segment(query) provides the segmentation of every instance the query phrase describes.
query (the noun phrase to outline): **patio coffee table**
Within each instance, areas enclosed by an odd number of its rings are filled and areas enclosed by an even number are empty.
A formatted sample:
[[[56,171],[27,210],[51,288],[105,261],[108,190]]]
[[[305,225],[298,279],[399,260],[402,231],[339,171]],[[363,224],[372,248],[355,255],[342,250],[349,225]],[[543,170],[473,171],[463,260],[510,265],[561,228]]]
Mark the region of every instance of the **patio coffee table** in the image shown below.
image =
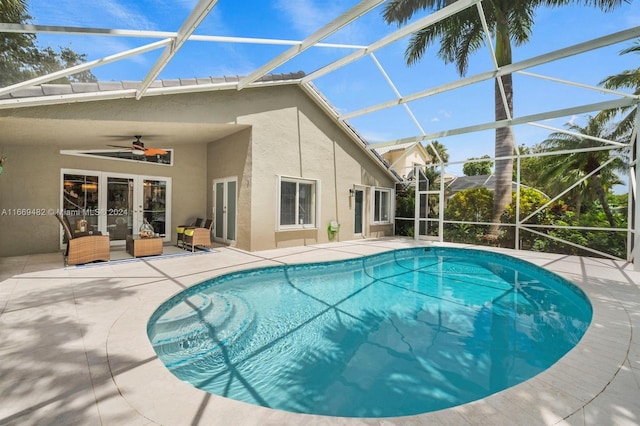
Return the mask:
[[[162,237],[156,237],[142,238],[138,236],[128,235],[126,239],[126,251],[134,257],[148,256],[155,255],[159,255],[163,253],[163,241]]]

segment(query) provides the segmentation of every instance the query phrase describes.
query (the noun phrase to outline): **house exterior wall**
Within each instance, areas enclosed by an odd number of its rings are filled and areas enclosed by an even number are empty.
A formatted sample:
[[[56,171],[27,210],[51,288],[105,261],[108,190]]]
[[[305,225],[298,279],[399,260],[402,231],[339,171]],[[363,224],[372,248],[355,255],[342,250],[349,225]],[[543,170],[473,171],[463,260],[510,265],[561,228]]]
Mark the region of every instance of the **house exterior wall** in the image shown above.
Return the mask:
[[[252,193],[251,189],[252,177],[252,146],[251,142],[252,128],[246,128],[234,134],[208,144],[208,174],[207,209],[209,218],[215,218],[213,210],[214,203],[213,196],[213,185],[216,180],[235,177],[237,181],[237,188],[236,247],[246,250],[250,250],[252,205]]]
[[[212,186],[215,179],[238,176],[237,247],[252,250],[328,242],[327,224],[334,219],[342,225],[336,240],[354,239],[353,200],[349,196],[349,188],[379,186],[393,189],[393,179],[363,148],[360,141],[354,141],[296,85],[148,97],[138,100],[126,99],[3,110],[0,114],[35,120],[56,119],[60,128],[53,129],[46,141],[23,140],[3,142],[2,147],[9,160],[0,179],[0,209],[38,208],[55,209],[60,208],[61,168],[172,177],[172,241],[176,239],[175,226],[192,222],[196,216],[212,217]],[[65,133],[77,131],[71,126],[60,126],[61,119],[83,124],[89,140],[94,137],[102,121],[114,123],[177,123],[198,126],[204,124],[220,124],[238,126],[235,133],[203,143],[190,143],[186,140],[163,140],[162,147],[174,149],[174,166],[170,167],[61,155],[60,149],[96,149],[92,146],[70,146],[65,143]],[[321,208],[316,229],[278,232],[276,227],[277,175],[318,179],[321,190]],[[0,219],[0,257],[59,251],[60,227],[55,217],[19,216],[3,215]],[[370,226],[367,219],[364,236],[392,235],[393,225]],[[372,191],[366,190],[366,218],[370,216]]]
[[[407,176],[412,171],[415,164],[425,165],[427,163],[417,150],[415,149],[408,153],[404,150],[391,151],[384,154],[383,157],[393,168],[400,176]]]
[[[393,181],[387,174],[305,95],[297,87],[287,87],[286,96],[275,99],[267,93],[259,94],[252,91],[254,97],[251,103],[258,105],[264,102],[269,108],[268,114],[262,112],[237,117],[240,123],[251,123],[253,130],[252,142],[253,158],[252,191],[251,250],[261,250],[279,247],[295,246],[330,242],[327,230],[329,222],[336,220],[341,226],[335,240],[349,240],[354,238],[353,200],[349,196],[349,191],[354,185],[377,186],[393,188]],[[320,182],[321,206],[316,229],[278,231],[276,223],[277,217],[277,175],[315,179]],[[365,228],[365,236],[393,235],[393,225],[381,225]]]
[[[60,154],[60,149],[80,149],[84,147],[57,144],[31,145],[26,142],[19,145],[7,144],[3,148],[8,160],[5,170],[0,179],[0,256],[13,256],[29,254],[54,252],[60,250],[61,227],[51,212],[60,209],[61,185],[61,169],[69,169],[142,175],[162,176],[172,178],[172,240],[175,240],[175,225],[188,221],[196,214],[204,214],[206,210],[205,198],[191,194],[203,194],[206,189],[206,145],[185,144],[175,148],[175,161],[172,167],[79,157]]]

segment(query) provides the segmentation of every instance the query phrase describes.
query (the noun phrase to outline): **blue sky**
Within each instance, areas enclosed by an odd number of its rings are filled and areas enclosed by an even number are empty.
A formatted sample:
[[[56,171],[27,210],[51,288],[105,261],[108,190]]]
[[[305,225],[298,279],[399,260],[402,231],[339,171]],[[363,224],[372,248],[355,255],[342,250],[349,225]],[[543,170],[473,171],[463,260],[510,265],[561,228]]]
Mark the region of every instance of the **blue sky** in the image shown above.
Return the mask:
[[[359,2],[355,0],[305,0],[245,1],[221,0],[194,34],[301,40]],[[92,2],[29,0],[29,11],[37,24],[144,30],[176,31],[196,3],[192,0],[164,0],[152,1],[96,0]],[[577,6],[538,10],[529,44],[513,49],[515,62],[550,51],[640,25],[640,4],[624,4],[616,12],[607,13],[591,8]],[[288,48],[283,46],[222,43],[188,42],[161,74],[159,78],[185,78],[230,75],[246,75]],[[493,121],[493,80],[410,103],[411,108],[426,133],[430,133]],[[314,82],[338,110],[345,113],[396,98],[372,59],[365,57]],[[453,65],[444,65],[431,48],[421,63],[411,67],[406,67],[403,55],[408,40],[403,39],[374,53],[403,96],[448,82],[456,81],[459,77]],[[638,66],[638,56],[631,54],[620,56],[619,51],[631,45],[630,41],[535,68],[528,71],[595,86],[607,76]],[[542,112],[611,99],[617,97],[519,75],[514,77],[515,116]],[[372,143],[419,135],[420,131],[401,106],[349,120],[356,129]],[[69,46],[92,60],[156,40],[112,37],[64,36],[39,35],[41,45]],[[360,45],[367,45],[397,29],[384,23],[379,7],[329,38],[327,42]],[[452,161],[463,161],[467,158],[493,154],[494,131],[438,139],[448,148]],[[142,80],[159,54],[160,50],[94,69],[94,74],[101,80]],[[351,52],[347,50],[330,48],[313,48],[278,68],[274,72],[312,71]],[[548,131],[529,126],[516,126],[516,143],[531,145],[544,139]],[[490,53],[485,47],[471,57],[468,76],[491,69]],[[546,123],[558,127],[585,117],[563,117]],[[461,166],[450,170],[457,174]]]

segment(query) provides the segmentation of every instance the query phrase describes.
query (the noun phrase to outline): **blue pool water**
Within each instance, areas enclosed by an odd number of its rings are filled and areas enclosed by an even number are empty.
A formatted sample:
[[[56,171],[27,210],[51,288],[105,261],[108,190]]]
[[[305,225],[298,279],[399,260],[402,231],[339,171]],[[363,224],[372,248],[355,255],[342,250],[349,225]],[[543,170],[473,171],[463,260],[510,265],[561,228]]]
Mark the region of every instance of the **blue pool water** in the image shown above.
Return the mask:
[[[263,268],[216,277],[185,290],[159,307],[148,323],[148,335],[160,359],[176,377],[210,393],[281,410],[345,417],[393,417],[429,412],[477,400],[531,378],[556,362],[582,338],[592,318],[591,306],[584,294],[569,282],[541,268],[507,256],[475,250],[448,248],[418,248],[401,250],[345,261]]]

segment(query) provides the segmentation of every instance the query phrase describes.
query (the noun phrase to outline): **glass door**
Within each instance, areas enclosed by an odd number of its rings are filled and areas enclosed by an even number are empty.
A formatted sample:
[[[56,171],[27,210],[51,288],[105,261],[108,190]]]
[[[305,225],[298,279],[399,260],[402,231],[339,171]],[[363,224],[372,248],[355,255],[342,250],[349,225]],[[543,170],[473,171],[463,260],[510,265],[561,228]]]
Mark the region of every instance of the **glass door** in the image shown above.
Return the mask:
[[[214,216],[214,239],[225,244],[230,244],[236,240],[237,193],[237,177],[232,177],[214,181],[213,188],[213,196],[214,204],[213,208]]]
[[[156,236],[162,237],[165,241],[169,241],[171,236],[166,234],[166,230],[170,228],[167,222],[169,211],[170,178],[105,173],[103,177],[106,189],[101,205],[105,206],[103,215],[105,223],[101,224],[102,231],[109,234],[112,245],[120,245],[125,243],[127,235],[137,235],[141,226],[145,220],[153,227]]]
[[[99,227],[99,198],[100,190],[99,173],[95,173],[70,170],[62,173],[62,185],[63,189],[62,194],[61,207],[68,219],[72,228],[80,232],[98,231]]]
[[[166,178],[142,178],[139,186],[142,190],[142,201],[137,204],[141,205],[142,221],[146,220],[153,228],[156,235],[167,239],[167,224],[167,207],[168,201],[167,197],[168,181]]]
[[[106,221],[106,229],[112,242],[125,242],[127,235],[132,235],[134,231],[134,192],[135,180],[131,177],[123,177],[107,176],[106,193],[106,209],[105,213]]]
[[[124,245],[128,235],[137,235],[140,227],[146,219],[153,228],[156,235],[163,238],[165,242],[170,241],[171,234],[166,231],[171,228],[170,220],[171,206],[171,178],[162,177],[62,169],[62,189],[61,205],[74,229],[100,232],[104,235],[109,235],[112,245]],[[65,243],[61,240],[61,247]]]

